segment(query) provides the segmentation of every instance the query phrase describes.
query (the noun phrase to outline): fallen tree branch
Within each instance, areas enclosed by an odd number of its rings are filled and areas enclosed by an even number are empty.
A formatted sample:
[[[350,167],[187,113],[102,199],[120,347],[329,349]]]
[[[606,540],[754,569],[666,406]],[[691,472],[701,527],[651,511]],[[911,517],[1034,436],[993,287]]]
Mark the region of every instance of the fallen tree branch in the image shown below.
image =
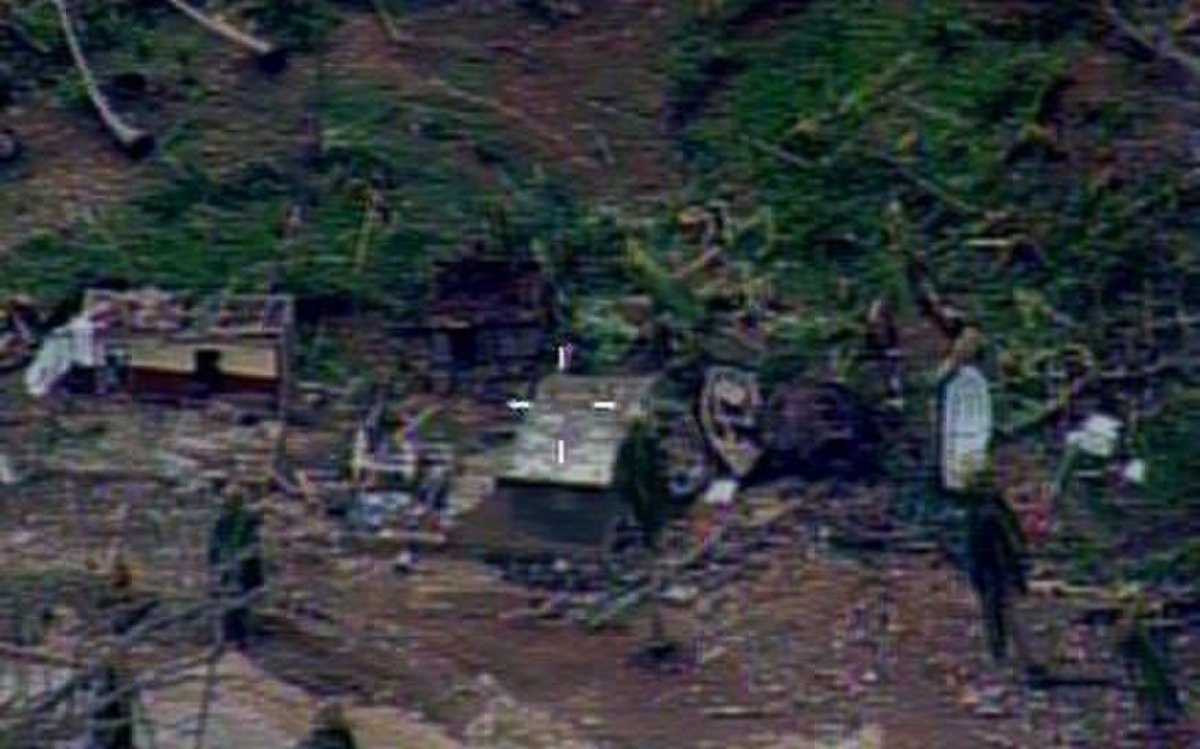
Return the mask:
[[[416,41],[415,36],[401,31],[394,18],[386,10],[383,6],[382,0],[372,0],[373,11],[381,23],[387,36],[395,43],[403,45],[411,44]]]
[[[1200,81],[1200,60],[1184,51],[1174,43],[1167,34],[1162,33],[1153,39],[1122,14],[1112,0],[1102,0],[1101,5],[1105,15],[1112,25],[1125,36],[1147,51],[1178,66],[1194,79]]]
[[[1096,383],[1100,378],[1100,373],[1094,371],[1088,374],[1078,378],[1061,394],[1047,403],[1035,413],[1011,425],[998,427],[996,431],[1006,438],[1010,439],[1024,432],[1041,425],[1061,412],[1082,395],[1085,390]]]
[[[785,163],[801,168],[808,168],[813,165],[801,157],[783,148],[776,146],[757,138],[746,136],[742,139],[745,143],[758,150],[775,157]]]
[[[1057,415],[1079,397],[1090,387],[1100,382],[1121,382],[1133,379],[1156,377],[1172,371],[1185,371],[1190,362],[1183,356],[1164,359],[1148,366],[1135,369],[1125,368],[1110,370],[1100,370],[1093,368],[1090,372],[1075,379],[1067,389],[1036,412],[1011,425],[1000,427],[996,430],[1005,438],[1011,438],[1040,425]]]
[[[906,248],[901,247],[905,264],[905,273],[911,293],[919,311],[946,337],[951,340],[956,339],[963,330],[963,315],[958,309],[947,303],[933,282],[929,270],[927,260]]]
[[[470,105],[488,109],[519,124],[530,132],[546,140],[560,146],[568,144],[568,139],[560,134],[545,129],[529,115],[496,99],[471,93],[451,84],[441,77],[431,76],[414,76],[415,82],[429,90]],[[413,37],[399,30],[395,22],[376,0],[375,5],[376,15],[390,40],[401,46],[411,45],[414,41]]]
[[[868,154],[873,158],[888,166],[895,174],[927,194],[933,197],[959,212],[968,215],[981,215],[985,213],[984,209],[974,205],[954,195],[944,188],[928,179],[913,172],[899,160],[883,152],[876,152]]]
[[[50,54],[50,50],[43,44],[34,38],[15,17],[13,18],[0,20],[0,28],[5,29],[14,40],[36,54],[45,56]]]
[[[286,50],[274,44],[251,35],[235,27],[221,19],[204,13],[181,0],[165,0],[173,7],[190,18],[209,32],[250,51],[254,55],[259,66],[266,72],[279,72],[286,66],[287,54]]]
[[[156,139],[150,134],[125,123],[113,109],[101,91],[88,64],[74,30],[72,21],[65,0],[52,0],[59,14],[60,24],[75,66],[80,75],[87,95],[97,112],[104,126],[119,144],[124,151],[134,158],[142,158],[149,155],[154,149]]]

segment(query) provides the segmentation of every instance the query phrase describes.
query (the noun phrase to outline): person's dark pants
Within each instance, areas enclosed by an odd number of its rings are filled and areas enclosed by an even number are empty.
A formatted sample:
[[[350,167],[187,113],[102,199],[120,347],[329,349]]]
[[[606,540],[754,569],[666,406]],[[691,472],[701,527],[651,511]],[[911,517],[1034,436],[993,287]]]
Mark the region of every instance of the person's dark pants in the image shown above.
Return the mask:
[[[134,729],[131,719],[114,726],[102,728],[92,737],[89,749],[135,749],[134,736]]]
[[[233,644],[238,649],[248,648],[250,636],[250,612],[248,606],[240,605],[227,611],[223,618],[223,636],[226,642]]]
[[[1008,602],[1004,593],[1000,591],[992,591],[980,597],[985,621],[986,637],[991,654],[994,660],[999,661],[1007,658],[1009,651],[1008,641],[1009,637],[1007,617],[1008,611]]]
[[[225,594],[224,605],[228,607],[222,615],[222,634],[224,641],[241,650],[249,647],[253,628],[252,605],[245,600],[254,592],[254,588],[241,587],[231,589]],[[231,603],[237,601],[236,605]]]
[[[107,675],[107,682],[101,692],[100,700],[105,703],[92,715],[95,722],[88,744],[88,749],[135,749],[133,715],[133,705],[130,696],[118,694],[124,685],[116,680],[112,675]]]

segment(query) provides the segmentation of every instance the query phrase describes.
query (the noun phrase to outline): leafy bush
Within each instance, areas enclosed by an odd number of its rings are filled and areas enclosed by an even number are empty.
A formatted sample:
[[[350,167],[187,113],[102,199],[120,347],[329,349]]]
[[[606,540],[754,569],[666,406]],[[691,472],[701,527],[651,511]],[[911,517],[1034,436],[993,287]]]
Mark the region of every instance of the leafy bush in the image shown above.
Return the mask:
[[[1148,464],[1147,487],[1152,496],[1166,505],[1175,507],[1200,505],[1200,454],[1196,450],[1196,440],[1200,432],[1200,389],[1192,388],[1172,397],[1171,408],[1145,424],[1142,446]]]
[[[293,49],[308,50],[317,46],[336,25],[337,17],[334,7],[326,0],[254,0],[244,5],[243,14],[268,36],[275,42]]]

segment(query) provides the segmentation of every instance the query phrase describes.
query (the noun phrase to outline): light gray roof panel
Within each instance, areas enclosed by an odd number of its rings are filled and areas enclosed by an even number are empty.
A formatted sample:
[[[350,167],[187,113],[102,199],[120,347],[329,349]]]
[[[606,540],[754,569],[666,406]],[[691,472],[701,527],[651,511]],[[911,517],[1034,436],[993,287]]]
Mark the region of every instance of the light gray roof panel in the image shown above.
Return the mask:
[[[515,444],[510,465],[500,476],[500,480],[603,488],[611,483],[618,449],[633,417],[646,407],[650,389],[655,381],[654,377],[595,377],[557,374],[546,378],[539,386],[534,403],[526,413]],[[594,407],[596,402],[611,402],[616,405],[612,411]]]

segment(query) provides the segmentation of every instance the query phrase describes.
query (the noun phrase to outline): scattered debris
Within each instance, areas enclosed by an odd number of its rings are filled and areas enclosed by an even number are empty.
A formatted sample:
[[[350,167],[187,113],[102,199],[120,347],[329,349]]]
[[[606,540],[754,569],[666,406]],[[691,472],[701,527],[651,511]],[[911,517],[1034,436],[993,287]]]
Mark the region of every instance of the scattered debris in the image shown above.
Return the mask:
[[[770,477],[797,476],[818,480],[829,477],[860,479],[875,476],[879,473],[882,436],[876,415],[857,393],[843,384],[796,378],[777,387],[768,400],[763,421],[766,449],[761,472]]]
[[[705,381],[699,404],[700,418],[708,443],[735,476],[746,477],[762,455],[760,414],[762,406],[757,377],[752,373],[728,367],[712,367],[705,374]]]
[[[524,392],[544,364],[552,316],[552,298],[541,266],[533,261],[518,262],[489,252],[479,243],[460,256],[436,265],[427,293],[428,316],[421,323],[399,327],[394,331],[403,347],[405,362],[429,379],[435,393],[465,392],[488,402],[503,402],[515,391]]]

